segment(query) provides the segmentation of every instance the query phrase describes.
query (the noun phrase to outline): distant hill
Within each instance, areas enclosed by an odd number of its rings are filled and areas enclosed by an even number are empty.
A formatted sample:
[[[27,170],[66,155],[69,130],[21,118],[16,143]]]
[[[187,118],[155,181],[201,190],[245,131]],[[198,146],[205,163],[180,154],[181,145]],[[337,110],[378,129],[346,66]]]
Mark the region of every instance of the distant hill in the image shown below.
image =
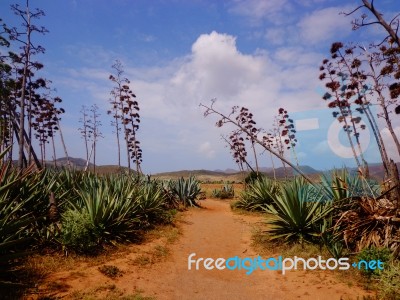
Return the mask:
[[[243,181],[244,177],[243,173],[238,172],[236,173],[227,173],[223,171],[198,170],[197,170],[182,170],[180,171],[166,172],[154,174],[153,176],[160,179],[176,179],[182,177],[187,178],[191,175],[196,176],[197,179],[203,181]]]
[[[311,167],[306,165],[307,166],[301,166],[299,167],[303,173],[308,174],[318,174],[322,172]],[[231,169],[226,169],[224,170],[218,169],[211,172],[230,174],[236,174],[240,172],[239,170]],[[260,167],[259,170],[262,173],[269,175],[273,175],[274,171],[272,167]],[[285,169],[283,167],[279,167],[275,169],[276,174],[282,175],[283,177],[285,173]],[[293,175],[293,172],[289,166],[286,167],[288,174]]]
[[[241,171],[239,171],[234,169],[228,168],[224,170],[219,169],[213,170],[215,172],[229,174],[235,174],[239,172]]]
[[[182,177],[186,178],[192,175],[196,176],[199,180],[208,181],[242,181],[246,177],[249,172],[244,173],[233,169],[222,170],[218,169],[213,171],[207,170],[186,170],[167,172],[158,173],[153,175],[155,177],[164,179],[169,178],[178,178]],[[275,169],[275,176],[279,179],[286,178],[286,171],[288,176],[293,176],[293,172],[289,166],[287,166],[286,170],[282,167]],[[310,175],[323,173],[320,171],[316,170],[311,167],[307,166],[301,166],[300,168],[305,174]],[[274,177],[273,168],[260,168],[260,172],[267,175],[269,177]]]
[[[122,167],[120,168],[116,165],[96,165],[96,173],[101,174],[108,174],[121,172],[125,172],[129,171],[127,167]],[[83,170],[86,166],[86,160],[81,158],[77,158],[69,157],[69,162],[73,169],[79,170]],[[58,167],[68,167],[68,161],[66,157],[61,157],[63,158],[56,159],[57,168]],[[50,167],[51,167],[55,166],[53,161],[46,161],[46,165]],[[94,166],[94,164],[93,163],[89,163],[88,168],[89,170],[93,170]],[[131,170],[132,173],[135,173],[135,170]]]
[[[127,173],[129,169],[126,167],[121,166],[121,168],[120,169],[118,165],[99,165],[101,166],[96,166],[96,173],[101,174],[110,174],[123,173]],[[131,173],[132,175],[136,174],[136,171],[131,169]]]
[[[85,168],[87,162],[86,160],[81,158],[77,158],[69,157],[69,161],[72,166],[78,169],[81,169]],[[66,157],[64,157],[56,159],[57,166],[68,166],[68,161]],[[89,166],[91,167],[94,165],[91,163],[89,163]],[[53,164],[53,162],[49,161],[48,162],[49,164]]]
[[[196,176],[199,180],[208,181],[242,181],[248,172],[244,173],[234,169],[229,168],[224,170],[218,169],[213,171],[204,169],[196,170],[183,170],[157,173],[152,175],[153,177],[166,179],[167,178],[178,178],[182,177],[186,178],[192,175]],[[126,172],[129,168],[125,167],[121,167],[121,169],[116,165],[96,165],[96,171],[100,174],[106,174],[122,172]],[[370,176],[382,182],[384,175],[384,166],[380,163],[370,163],[369,168]],[[299,167],[304,174],[308,175],[312,178],[317,178],[317,176],[325,173],[329,173],[329,171],[323,171],[317,170],[309,166],[305,165]],[[286,174],[291,177],[295,175],[294,171],[288,166],[286,168],[286,172],[282,166],[275,169],[275,176],[279,179],[285,178]],[[82,170],[86,167],[86,160],[81,158],[76,158],[70,157],[69,160],[74,169]],[[261,172],[272,178],[274,177],[274,170],[270,167],[260,167],[260,172]],[[64,157],[56,159],[57,166],[67,166],[67,159]],[[347,168],[352,173],[357,173],[357,168]],[[49,166],[53,166],[53,161],[48,161],[45,163]],[[92,163],[89,163],[89,169],[92,170],[94,166]],[[397,163],[397,166],[400,171],[400,163]],[[132,170],[130,171],[134,173],[136,171]]]
[[[368,164],[369,173],[370,177],[374,178],[379,181],[382,181],[384,178],[385,171],[382,163],[370,163],[372,164]],[[398,170],[400,171],[400,162],[396,163]],[[359,170],[356,168],[352,168],[351,170],[352,172],[356,172]]]

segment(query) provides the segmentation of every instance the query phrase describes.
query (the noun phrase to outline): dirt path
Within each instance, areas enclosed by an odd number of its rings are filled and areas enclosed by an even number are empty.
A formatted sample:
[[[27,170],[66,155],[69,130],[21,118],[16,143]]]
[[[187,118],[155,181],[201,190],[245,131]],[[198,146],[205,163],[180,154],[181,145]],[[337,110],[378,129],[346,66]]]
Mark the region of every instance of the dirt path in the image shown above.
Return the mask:
[[[116,279],[108,279],[94,268],[93,272],[88,268],[54,274],[52,281],[61,281],[78,290],[101,284],[106,285],[111,283],[125,294],[132,294],[139,291],[144,295],[153,297],[157,299],[227,299],[231,300],[238,299],[354,299],[367,294],[355,286],[350,287],[346,284],[338,282],[330,271],[318,272],[293,271],[284,276],[277,271],[267,271],[256,270],[250,275],[246,275],[244,270],[207,270],[203,268],[199,270],[188,270],[188,256],[192,253],[196,253],[195,258],[227,258],[236,256],[254,258],[258,256],[251,247],[251,231],[253,226],[262,219],[256,216],[234,214],[230,209],[228,202],[213,200],[207,200],[202,202],[204,209],[192,209],[184,217],[182,228],[183,234],[176,243],[170,246],[170,254],[165,260],[145,266],[132,265],[131,261],[135,254],[129,254],[121,258],[109,262],[124,271],[124,275]],[[69,287],[63,296],[71,295]]]

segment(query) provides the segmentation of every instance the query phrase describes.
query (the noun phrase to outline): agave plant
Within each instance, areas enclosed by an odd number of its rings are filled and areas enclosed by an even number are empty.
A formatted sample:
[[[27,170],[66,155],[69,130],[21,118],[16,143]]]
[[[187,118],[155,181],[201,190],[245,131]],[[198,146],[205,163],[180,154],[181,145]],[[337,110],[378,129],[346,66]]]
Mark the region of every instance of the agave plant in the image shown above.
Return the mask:
[[[157,222],[164,214],[166,209],[165,195],[161,187],[161,185],[156,182],[151,182],[143,185],[138,189],[138,193],[136,197],[136,203],[137,215],[140,220],[142,224],[146,224],[147,225],[153,222]]]
[[[235,194],[234,191],[233,185],[229,184],[224,184],[224,186],[220,189],[214,189],[211,196],[214,198],[226,199],[233,198]]]
[[[72,208],[79,211],[82,210],[86,211],[94,227],[105,241],[122,240],[129,239],[138,227],[139,219],[136,217],[137,213],[137,205],[135,201],[135,190],[127,191],[126,189],[117,191],[108,180],[89,175],[83,179],[83,185],[76,191],[79,196],[79,200],[75,203],[71,202]]]
[[[259,179],[251,182],[242,193],[239,200],[236,204],[236,207],[241,208],[248,210],[262,210],[268,205],[273,203],[273,200],[276,196],[279,192],[280,194],[279,185],[276,181],[274,181],[264,176]]]
[[[6,272],[9,268],[10,262],[27,255],[26,249],[33,243],[32,229],[35,219],[32,213],[24,208],[31,204],[33,198],[23,198],[14,191],[19,190],[21,182],[25,182],[32,169],[27,169],[23,172],[18,172],[12,169],[10,163],[0,164],[0,275],[6,276]],[[0,277],[0,286],[9,285],[9,283],[3,283]],[[0,154],[0,161],[6,153],[6,151]]]
[[[196,197],[197,198],[201,192],[200,183],[196,180],[194,176],[190,176],[187,180],[182,177],[176,181],[170,181],[170,188],[173,193],[184,206],[184,207],[191,206],[200,206],[196,201]]]
[[[281,187],[281,191],[272,195],[271,199],[272,203],[266,205],[265,210],[270,216],[266,222],[271,226],[268,231],[272,239],[282,239],[288,242],[297,242],[312,241],[315,237],[320,236],[319,228],[322,221],[333,209],[331,202],[327,200],[325,194],[319,192],[318,187],[310,184],[303,179],[298,177],[287,183]]]
[[[333,226],[333,217],[331,213],[330,215],[323,219],[324,220],[320,223],[321,241],[320,246],[325,245],[325,246],[330,253],[334,258],[338,259],[343,256],[344,255],[342,255],[345,249],[343,241],[339,238],[337,234],[338,232],[338,228]]]
[[[376,197],[379,193],[379,185],[371,180],[366,179],[356,175],[350,175],[346,169],[332,171],[330,175],[324,174],[321,178],[322,186],[326,187],[326,191],[328,191],[328,197],[336,202],[353,197],[366,196],[372,197]]]

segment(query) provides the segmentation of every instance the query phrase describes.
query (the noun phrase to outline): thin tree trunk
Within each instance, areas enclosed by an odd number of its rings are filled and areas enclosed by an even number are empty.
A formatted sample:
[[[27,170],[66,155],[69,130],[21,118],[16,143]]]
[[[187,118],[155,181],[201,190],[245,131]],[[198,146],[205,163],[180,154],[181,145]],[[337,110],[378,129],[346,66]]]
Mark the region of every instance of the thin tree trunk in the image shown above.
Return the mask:
[[[291,148],[293,156],[296,162],[296,164],[299,168],[300,167],[298,158],[295,150],[293,145],[291,145]]]
[[[120,140],[119,132],[120,130],[118,120],[117,116],[116,118],[115,116],[116,128],[117,145],[118,149],[118,168],[120,172],[121,166],[121,157]]]
[[[278,138],[277,144],[278,148],[279,155],[283,157],[284,155],[284,147],[282,143],[282,139],[279,127],[279,123],[277,123],[278,129],[277,128]],[[281,162],[284,169],[285,179],[288,179],[288,175],[286,166],[284,161],[282,159]]]
[[[35,164],[38,169],[42,169],[42,167],[38,158],[32,146],[32,144],[25,130],[23,130],[23,133],[24,139],[26,142],[24,143],[24,147],[29,147],[33,157]],[[19,136],[20,128],[18,124],[17,125],[18,119],[16,118],[14,119],[13,120],[13,127],[15,134],[16,139],[17,137],[17,141],[18,145],[20,143]],[[24,151],[23,153],[23,157],[25,165],[27,165],[27,162]]]
[[[31,85],[29,89],[28,106],[28,111],[27,109],[28,117],[28,135],[31,142],[32,140],[32,90]],[[32,154],[30,150],[28,152],[28,165],[32,164],[31,163],[32,158]],[[29,84],[31,84],[31,76],[29,76]],[[42,163],[43,165],[43,162]]]
[[[53,163],[55,168],[57,168],[56,157],[55,142],[54,137],[54,133],[53,131],[51,137],[52,141],[53,157]]]
[[[19,138],[19,145],[18,166],[19,170],[24,169],[24,163],[23,159],[24,155],[24,148],[25,138],[24,134],[25,128],[25,96],[26,82],[28,69],[28,65],[30,58],[30,51],[31,43],[30,38],[31,32],[29,7],[28,6],[28,0],[27,2],[26,12],[27,20],[27,41],[25,50],[24,54],[25,58],[24,65],[22,80],[22,87],[20,101],[20,111],[19,134],[18,132]]]
[[[84,105],[83,107],[83,122],[84,138],[85,142],[86,158],[87,162],[89,161],[89,157],[88,140],[87,125],[87,121],[86,117],[87,117],[86,113],[86,109]]]
[[[22,81],[22,88],[20,102],[20,113],[19,126],[18,139],[19,149],[18,162],[18,166],[19,170],[25,169],[24,168],[23,158],[24,156],[24,141],[25,143],[24,135],[25,113],[25,89],[26,81],[27,61],[25,64],[23,76]],[[28,56],[27,53],[26,56]]]
[[[130,154],[130,153],[128,141],[128,137],[127,134],[125,138],[127,142],[126,143],[127,152],[128,168],[128,173],[130,176],[131,170]]]
[[[396,134],[395,134],[390,117],[389,116],[387,108],[384,104],[383,106],[384,118],[386,122],[388,129],[396,145],[399,154],[400,156],[400,144]],[[381,98],[383,98],[381,94],[380,97]],[[383,101],[385,100],[380,100]]]
[[[374,76],[373,75],[374,81],[374,89],[378,95],[378,99],[384,115],[383,116],[386,122],[389,131],[396,146],[397,150],[400,156],[400,143],[394,131],[389,114],[387,108],[385,104],[385,99],[381,92],[380,88],[379,87],[379,83],[376,77]]]
[[[96,137],[93,142],[93,171],[95,175],[96,173]]]
[[[61,140],[65,155],[67,160],[67,164],[70,169],[71,167],[71,165],[69,157],[66,146],[63,136],[61,128],[58,117],[57,119],[57,124],[60,135]]]
[[[11,164],[13,156],[14,140],[14,132],[13,134],[14,128],[13,123],[11,118],[11,112],[10,110],[9,119],[9,131],[10,145],[11,147],[9,151],[8,158],[8,160]]]
[[[273,171],[273,175],[275,182],[276,180],[276,172],[274,164],[273,157],[271,152],[269,152],[271,160]]]
[[[85,172],[87,171],[89,166],[89,162],[91,158],[93,152],[94,144],[92,144],[91,150],[87,161],[86,164],[84,171]]]
[[[351,110],[349,109],[351,124],[352,122],[352,127],[354,131],[354,135],[356,140],[357,146],[362,163],[363,169],[362,168],[363,173],[362,175],[367,178],[369,177],[369,171],[367,162],[364,157],[363,153],[363,149],[362,149],[359,137],[359,133],[356,127],[356,125],[354,121],[353,122],[353,118]]]
[[[381,156],[383,165],[384,165],[385,171],[385,177],[391,177],[390,172],[391,172],[389,166],[389,159],[383,139],[381,134],[380,133],[379,128],[376,122],[376,120],[371,111],[369,105],[366,108],[362,103],[361,106],[366,114],[368,120],[370,124],[374,134]],[[372,72],[372,77],[374,81],[374,90],[377,91],[379,90],[379,82],[378,82],[375,70],[371,56],[368,57],[370,57],[369,61],[369,65]],[[357,94],[360,94],[359,90]],[[381,101],[381,105],[385,103],[382,103]],[[363,51],[367,52],[367,50]]]
[[[386,22],[382,16],[382,14],[378,11],[375,8],[368,0],[362,0],[365,6],[366,7],[371,11],[379,22],[380,25],[388,32],[390,36],[396,44],[400,47],[400,39],[395,30]]]
[[[41,163],[43,166],[44,160],[44,153],[43,142],[40,142],[39,147],[40,145],[41,157]]]
[[[255,159],[256,169],[256,173],[258,177],[259,174],[259,168],[258,161],[255,149],[254,141],[252,139],[251,141],[253,153]]]
[[[382,161],[385,171],[385,177],[389,176],[389,158],[388,158],[384,142],[381,135],[378,127],[370,109],[369,106],[366,108],[362,107],[364,111],[370,124],[376,141],[380,152]]]
[[[340,112],[343,117],[343,121],[345,125],[346,130],[345,131],[347,135],[349,141],[353,154],[354,157],[357,164],[358,168],[361,168],[361,165],[357,155],[355,149],[352,138],[351,137],[349,130],[347,130],[351,127],[348,124],[346,117],[346,113],[344,112],[343,108],[339,106],[339,108]],[[338,99],[339,99],[339,97],[335,98]]]
[[[19,128],[18,126],[14,126],[15,137],[17,141],[18,145],[20,142],[19,137],[18,132],[19,134]],[[23,162],[26,166],[27,164],[27,162],[26,157],[24,152],[21,154],[23,155],[22,160],[23,158]]]

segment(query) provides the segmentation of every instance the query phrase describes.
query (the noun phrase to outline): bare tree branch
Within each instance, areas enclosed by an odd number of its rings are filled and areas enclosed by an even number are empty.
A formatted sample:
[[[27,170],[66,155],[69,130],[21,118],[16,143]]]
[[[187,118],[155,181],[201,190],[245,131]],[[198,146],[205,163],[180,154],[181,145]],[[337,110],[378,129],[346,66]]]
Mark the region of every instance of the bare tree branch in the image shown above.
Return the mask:
[[[214,102],[215,104],[215,99],[213,99],[210,106],[205,105],[201,103],[199,106],[205,108],[204,116],[206,117],[212,114],[218,115],[221,119],[217,121],[216,126],[221,128],[225,124],[231,123],[238,128],[252,139],[256,143],[262,146],[266,150],[288,165],[306,180],[310,183],[314,185],[314,183],[306,174],[302,172],[300,168],[297,167],[289,161],[267,146],[250,131],[246,128],[242,126],[239,122],[235,121],[229,116],[224,115],[213,108]]]

